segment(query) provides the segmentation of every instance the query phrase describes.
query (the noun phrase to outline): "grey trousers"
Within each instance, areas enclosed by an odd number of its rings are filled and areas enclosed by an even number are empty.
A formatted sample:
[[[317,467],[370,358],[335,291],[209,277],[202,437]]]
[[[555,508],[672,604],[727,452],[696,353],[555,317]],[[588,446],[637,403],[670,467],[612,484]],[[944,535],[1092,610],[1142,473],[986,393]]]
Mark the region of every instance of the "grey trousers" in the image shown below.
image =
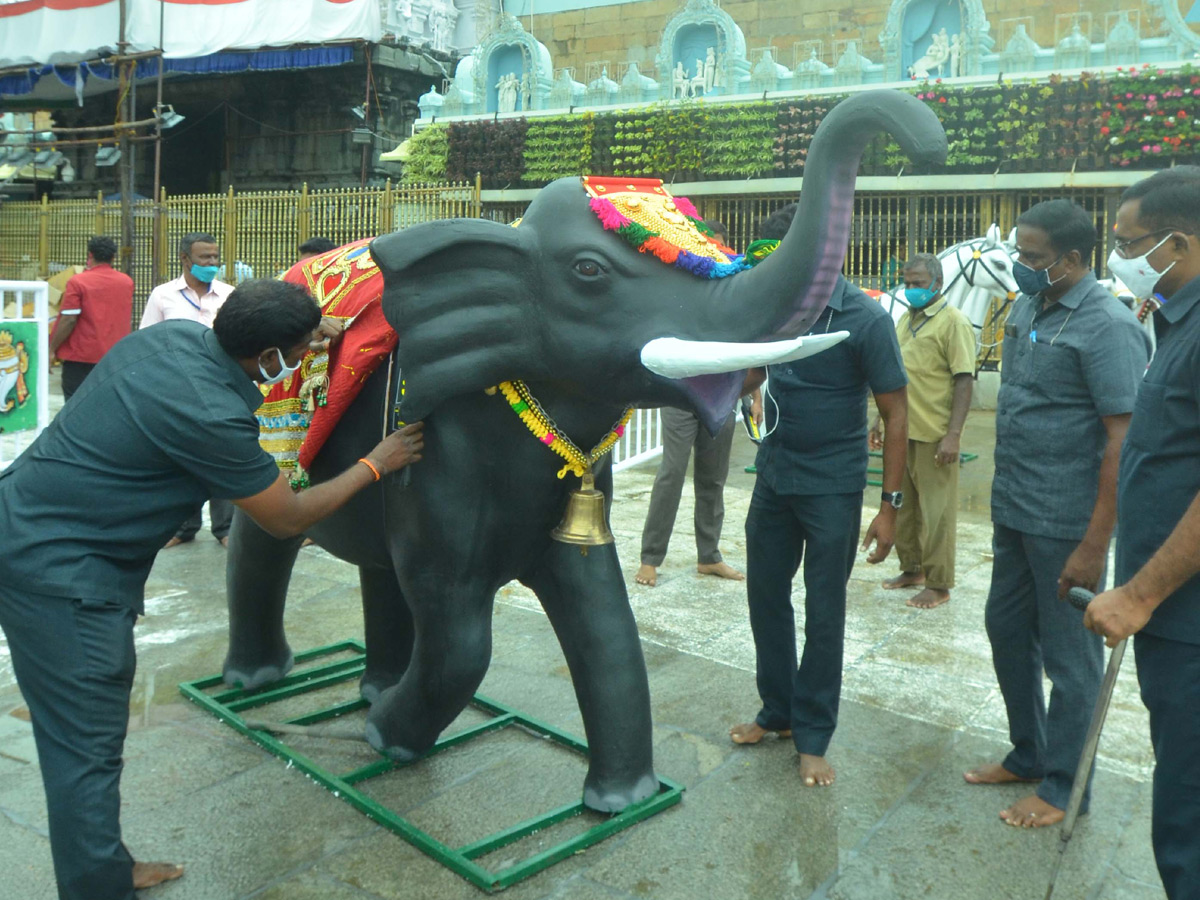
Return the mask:
[[[656,567],[661,565],[665,557],[679,506],[690,454],[695,451],[694,479],[695,503],[694,523],[698,564],[720,563],[723,559],[718,547],[724,516],[723,488],[727,477],[735,422],[732,413],[715,437],[711,437],[692,413],[667,407],[661,410],[663,435],[663,456],[653,487],[642,539],[641,563]]]
[[[135,900],[132,877],[133,859],[121,841],[119,786],[135,662],[133,629],[136,613],[124,604],[41,595],[0,584],[0,625],[7,639],[17,680],[29,709],[47,802],[51,850],[60,900]]]
[[[213,498],[209,500],[210,525],[213,536],[218,540],[228,536],[231,527],[234,507],[231,500]],[[176,534],[182,541],[191,541],[202,528],[202,507],[196,509],[195,513],[182,523]]]
[[[1012,748],[1002,766],[1017,776],[1043,779],[1036,792],[1040,799],[1062,810],[1066,807],[1103,674],[1103,639],[1082,627],[1083,613],[1057,597],[1057,577],[1079,542],[1027,534],[995,524],[993,541],[994,555],[991,584],[985,610],[986,627],[992,650],[994,667],[1007,710]],[[1042,669],[1053,685],[1048,711],[1043,696]],[[1082,808],[1086,810],[1090,796],[1090,777]]]

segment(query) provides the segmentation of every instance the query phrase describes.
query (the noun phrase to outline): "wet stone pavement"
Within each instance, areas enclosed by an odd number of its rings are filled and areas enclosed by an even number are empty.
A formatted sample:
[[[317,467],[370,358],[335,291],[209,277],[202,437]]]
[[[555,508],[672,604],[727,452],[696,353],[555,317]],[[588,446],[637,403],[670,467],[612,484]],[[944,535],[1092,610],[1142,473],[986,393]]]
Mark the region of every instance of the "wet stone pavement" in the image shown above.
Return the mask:
[[[991,412],[974,411],[963,446],[980,457],[963,466],[956,588],[951,603],[931,612],[907,608],[902,593],[879,588],[896,564],[856,565],[850,585],[842,716],[828,756],[839,776],[830,789],[803,788],[790,742],[770,740],[752,748],[732,745],[727,729],[757,712],[753,646],[746,615],[744,585],[695,574],[690,484],[686,486],[671,550],[654,589],[632,583],[655,464],[620,473],[612,521],[643,640],[652,694],[657,769],[688,788],[682,803],[505,891],[511,898],[694,898],[886,900],[1044,897],[1057,847],[1057,830],[1023,831],[1003,825],[996,814],[1028,788],[968,786],[961,771],[1007,752],[1005,715],[982,622],[990,568]],[[139,659],[123,783],[125,841],[138,858],[182,861],[185,878],[141,894],[149,900],[385,900],[482,897],[475,888],[180,697],[176,684],[218,672],[225,652],[224,550],[204,531],[194,543],[160,554],[146,589],[147,614],[135,629]],[[582,758],[512,728],[474,741],[370,783],[370,793],[448,845],[462,844],[578,798],[584,774]],[[1118,684],[1101,746],[1091,813],[1080,820],[1059,879],[1059,900],[1162,900],[1150,847],[1150,748],[1131,658]],[[55,897],[36,754],[4,645],[0,639],[0,899],[37,900]],[[548,622],[530,593],[514,583],[500,591],[494,613],[494,657],[481,692],[577,735],[584,733],[566,667]],[[302,550],[291,584],[286,624],[294,650],[362,635],[357,572],[314,546]],[[744,522],[754,477],[743,472],[754,447],[739,433],[727,490],[723,551],[731,565],[745,566]],[[530,855],[597,821],[586,816],[533,836],[480,860],[493,870]],[[303,737],[294,746],[339,770],[371,760],[366,749]],[[798,578],[793,599],[802,617],[803,587]],[[479,720],[468,710],[451,732]]]

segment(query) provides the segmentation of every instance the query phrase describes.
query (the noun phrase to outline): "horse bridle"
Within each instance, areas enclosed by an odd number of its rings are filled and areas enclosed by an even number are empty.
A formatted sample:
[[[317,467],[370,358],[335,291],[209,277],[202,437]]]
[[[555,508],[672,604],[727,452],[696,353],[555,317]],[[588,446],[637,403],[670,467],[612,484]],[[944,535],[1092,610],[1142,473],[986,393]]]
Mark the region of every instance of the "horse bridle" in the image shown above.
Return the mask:
[[[961,243],[953,246],[955,260],[958,265],[958,271],[942,289],[943,296],[961,279],[965,279],[967,286],[976,287],[976,273],[981,267],[998,285],[1003,283],[984,258],[982,248],[986,246],[988,239],[984,237]],[[1006,313],[1016,296],[1015,292],[1007,291],[1004,303],[994,311],[987,322],[974,327],[982,334],[986,328],[993,328],[998,320]],[[984,359],[977,363],[976,376],[991,360],[993,351],[1000,342],[993,342],[988,345],[988,351]],[[972,257],[965,264],[958,250],[964,248],[969,249]]]

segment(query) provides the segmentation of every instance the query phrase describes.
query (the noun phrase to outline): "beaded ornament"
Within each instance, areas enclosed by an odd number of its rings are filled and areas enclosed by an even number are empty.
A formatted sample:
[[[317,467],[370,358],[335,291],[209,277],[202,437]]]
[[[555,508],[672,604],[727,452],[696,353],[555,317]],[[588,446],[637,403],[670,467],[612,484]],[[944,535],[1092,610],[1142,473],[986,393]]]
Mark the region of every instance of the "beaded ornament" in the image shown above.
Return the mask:
[[[616,233],[636,249],[700,277],[717,278],[732,275],[750,268],[752,264],[716,239],[691,202],[685,198],[673,198],[660,179],[633,178],[627,179],[582,176],[582,183],[590,198],[590,205],[605,229]]]
[[[556,474],[561,480],[569,471],[581,478],[607,453],[623,435],[635,407],[627,407],[622,416],[609,432],[587,455],[562,432],[531,394],[523,381],[504,381],[498,385],[499,390],[512,409],[517,413],[530,432],[552,451],[564,459],[566,463]]]

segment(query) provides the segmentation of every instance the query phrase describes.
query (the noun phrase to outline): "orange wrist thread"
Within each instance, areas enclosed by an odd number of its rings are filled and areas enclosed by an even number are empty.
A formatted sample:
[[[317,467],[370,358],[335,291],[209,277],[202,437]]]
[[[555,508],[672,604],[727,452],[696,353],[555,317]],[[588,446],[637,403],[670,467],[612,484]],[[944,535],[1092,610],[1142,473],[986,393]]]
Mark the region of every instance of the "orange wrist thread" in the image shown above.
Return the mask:
[[[359,458],[358,462],[360,462],[367,466],[372,473],[376,482],[381,481],[381,474],[378,468],[366,458]]]

